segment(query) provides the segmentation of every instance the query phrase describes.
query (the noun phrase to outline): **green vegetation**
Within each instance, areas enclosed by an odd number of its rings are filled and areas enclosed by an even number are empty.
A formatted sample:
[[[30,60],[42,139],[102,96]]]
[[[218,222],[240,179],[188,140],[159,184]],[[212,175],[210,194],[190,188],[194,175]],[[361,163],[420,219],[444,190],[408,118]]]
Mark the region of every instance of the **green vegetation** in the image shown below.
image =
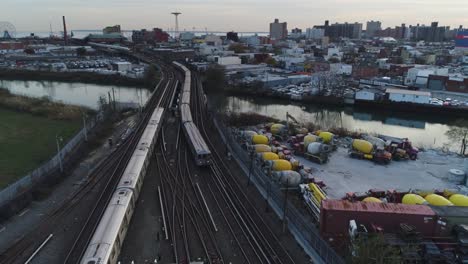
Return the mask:
[[[84,112],[91,116],[94,112],[83,107],[66,105],[61,103],[52,102],[47,98],[34,98],[23,96],[18,96],[11,94],[7,89],[0,89],[0,189],[20,178],[36,168],[51,158],[56,153],[56,134],[64,140],[61,143],[62,146],[79,131],[82,123],[82,116]]]
[[[50,101],[47,97],[39,98],[34,98],[23,96],[19,96],[11,94],[9,90],[0,88],[0,107],[11,110],[22,112],[30,113],[37,116],[41,116],[46,117],[50,119],[61,120],[80,120],[84,111],[90,114],[94,111],[77,106],[67,105]]]
[[[384,238],[380,233],[375,235],[369,235],[369,237],[359,238],[355,241],[354,254],[356,256],[349,256],[350,260],[349,263],[358,264],[376,263],[381,264],[395,264],[404,263],[404,262],[399,249],[386,244]]]
[[[209,67],[206,71],[204,76],[205,78],[204,86],[206,89],[206,91],[216,91],[223,90],[225,83],[225,71],[224,67],[218,65],[214,65]]]
[[[463,119],[457,119],[446,133],[446,135],[456,143],[460,142],[460,155],[466,155],[466,153],[468,142],[468,121]]]
[[[235,43],[231,44],[228,48],[228,50],[233,51],[236,53],[244,53],[246,51],[246,47],[243,44],[239,43]]]
[[[254,126],[259,124],[272,123],[281,123],[286,124],[286,122],[277,118],[264,115],[253,112],[242,113],[230,112],[223,115],[224,120],[228,126],[237,127]],[[361,137],[361,132],[355,131],[351,131],[344,128],[338,127],[327,128],[326,130],[340,137],[348,137],[357,138]],[[290,122],[290,131],[297,131],[302,128],[306,128],[309,132],[325,129],[318,124],[315,124],[311,122],[301,122],[297,124]]]
[[[224,118],[229,126],[238,127],[248,126],[252,126],[257,125],[263,123],[278,123],[279,121],[278,119],[266,116],[257,113],[251,112],[245,113],[241,113],[229,112],[231,113],[225,115]]]
[[[143,80],[144,80],[145,87],[147,87],[151,89],[151,90],[155,87],[157,83],[160,79],[160,75],[158,70],[157,69],[154,65],[150,65],[145,71]]]
[[[30,172],[51,158],[56,152],[56,142],[55,137],[58,135],[63,138],[62,145],[77,133],[81,127],[81,123],[79,119],[74,121],[64,120],[56,120],[42,116],[19,112],[0,108],[0,189],[4,187]]]

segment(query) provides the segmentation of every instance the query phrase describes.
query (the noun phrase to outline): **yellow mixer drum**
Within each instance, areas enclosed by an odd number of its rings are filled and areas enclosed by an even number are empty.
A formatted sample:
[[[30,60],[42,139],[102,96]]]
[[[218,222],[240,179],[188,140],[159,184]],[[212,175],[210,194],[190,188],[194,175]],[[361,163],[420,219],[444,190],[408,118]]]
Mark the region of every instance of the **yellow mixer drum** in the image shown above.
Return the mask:
[[[429,204],[436,206],[453,206],[453,203],[442,196],[435,194],[430,194],[425,197]]]

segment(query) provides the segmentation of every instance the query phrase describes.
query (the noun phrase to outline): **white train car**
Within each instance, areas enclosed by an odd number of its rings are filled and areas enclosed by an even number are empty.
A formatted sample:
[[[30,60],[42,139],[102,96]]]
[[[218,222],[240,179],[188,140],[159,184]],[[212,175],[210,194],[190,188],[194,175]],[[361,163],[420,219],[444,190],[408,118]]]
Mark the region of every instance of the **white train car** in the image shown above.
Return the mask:
[[[182,124],[186,123],[187,122],[193,122],[193,119],[191,113],[190,106],[186,104],[181,104],[183,105],[180,105],[181,118]]]
[[[180,104],[190,104],[190,98],[191,94],[189,90],[188,92],[186,91],[182,91],[181,96]]]
[[[151,117],[143,133],[133,154],[128,163],[116,189],[105,211],[89,244],[81,261],[82,264],[116,264],[132,215],[134,211],[136,202],[140,192],[145,175],[147,171],[161,125],[164,112],[164,108],[156,108]]]
[[[183,65],[177,62],[173,62],[178,68],[184,72],[185,79],[184,84],[181,91],[179,105],[183,130],[188,142],[193,155],[194,155],[197,166],[206,166],[211,165],[212,161],[211,152],[208,147],[198,128],[193,122],[193,120],[190,108],[191,82],[191,74],[190,70]]]
[[[205,141],[201,135],[196,125],[192,122],[187,122],[183,124],[184,132],[188,141],[192,144],[189,144],[192,152],[195,158],[197,166],[207,166],[212,164],[211,153]]]

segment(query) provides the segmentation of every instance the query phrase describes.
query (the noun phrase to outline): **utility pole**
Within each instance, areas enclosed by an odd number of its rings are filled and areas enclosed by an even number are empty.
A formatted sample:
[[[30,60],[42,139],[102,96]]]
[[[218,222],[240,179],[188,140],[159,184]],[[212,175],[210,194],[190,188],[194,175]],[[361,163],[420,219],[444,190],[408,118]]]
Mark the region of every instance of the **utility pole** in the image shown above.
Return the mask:
[[[268,188],[266,202],[266,206],[265,211],[268,212],[269,212],[269,203],[271,188],[272,171],[273,163],[269,166],[268,171]]]
[[[112,99],[110,91],[108,91],[109,103],[109,109],[112,110]]]
[[[255,153],[254,149],[250,154],[250,165],[249,170],[248,181],[247,186],[249,186],[251,181],[252,170],[253,168],[253,164]]]
[[[60,172],[63,172],[63,167],[61,154],[60,147],[60,141],[63,141],[63,138],[58,136],[58,134],[56,134],[56,138],[57,152],[58,158],[59,160]]]
[[[116,113],[116,106],[115,93],[114,88],[112,88],[113,102],[114,113],[115,111]]]
[[[287,180],[286,187],[286,191],[284,200],[283,211],[283,233],[285,232],[287,223],[286,217],[287,211],[287,203],[289,187],[289,177]]]

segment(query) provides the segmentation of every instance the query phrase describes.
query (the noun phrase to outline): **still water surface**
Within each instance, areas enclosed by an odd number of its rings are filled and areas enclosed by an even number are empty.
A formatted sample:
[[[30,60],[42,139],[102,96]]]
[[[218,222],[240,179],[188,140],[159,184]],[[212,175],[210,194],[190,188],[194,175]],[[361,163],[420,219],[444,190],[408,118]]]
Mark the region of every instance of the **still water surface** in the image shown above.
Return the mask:
[[[456,118],[426,116],[418,114],[398,113],[393,113],[389,111],[377,111],[353,109],[352,107],[333,107],[324,105],[304,104],[267,98],[253,98],[233,96],[224,97],[219,96],[216,101],[219,108],[229,111],[240,112],[253,112],[286,120],[286,111],[302,122],[311,122],[319,125],[323,128],[342,127],[352,131],[358,131],[382,134],[398,137],[407,137],[417,146],[427,148],[436,148],[447,147],[454,151],[458,151],[460,142],[454,142],[447,137],[446,133],[451,127]]]
[[[0,80],[0,87],[8,89],[11,93],[35,97],[41,97],[46,96],[55,101],[60,101],[67,104],[79,105],[88,107],[94,109],[98,109],[98,101],[101,96],[108,98],[108,93],[114,89],[115,98],[117,102],[126,103],[144,104],[149,97],[151,92],[148,89],[121,86],[101,85],[94,84],[55,82],[47,81],[32,81]]]

